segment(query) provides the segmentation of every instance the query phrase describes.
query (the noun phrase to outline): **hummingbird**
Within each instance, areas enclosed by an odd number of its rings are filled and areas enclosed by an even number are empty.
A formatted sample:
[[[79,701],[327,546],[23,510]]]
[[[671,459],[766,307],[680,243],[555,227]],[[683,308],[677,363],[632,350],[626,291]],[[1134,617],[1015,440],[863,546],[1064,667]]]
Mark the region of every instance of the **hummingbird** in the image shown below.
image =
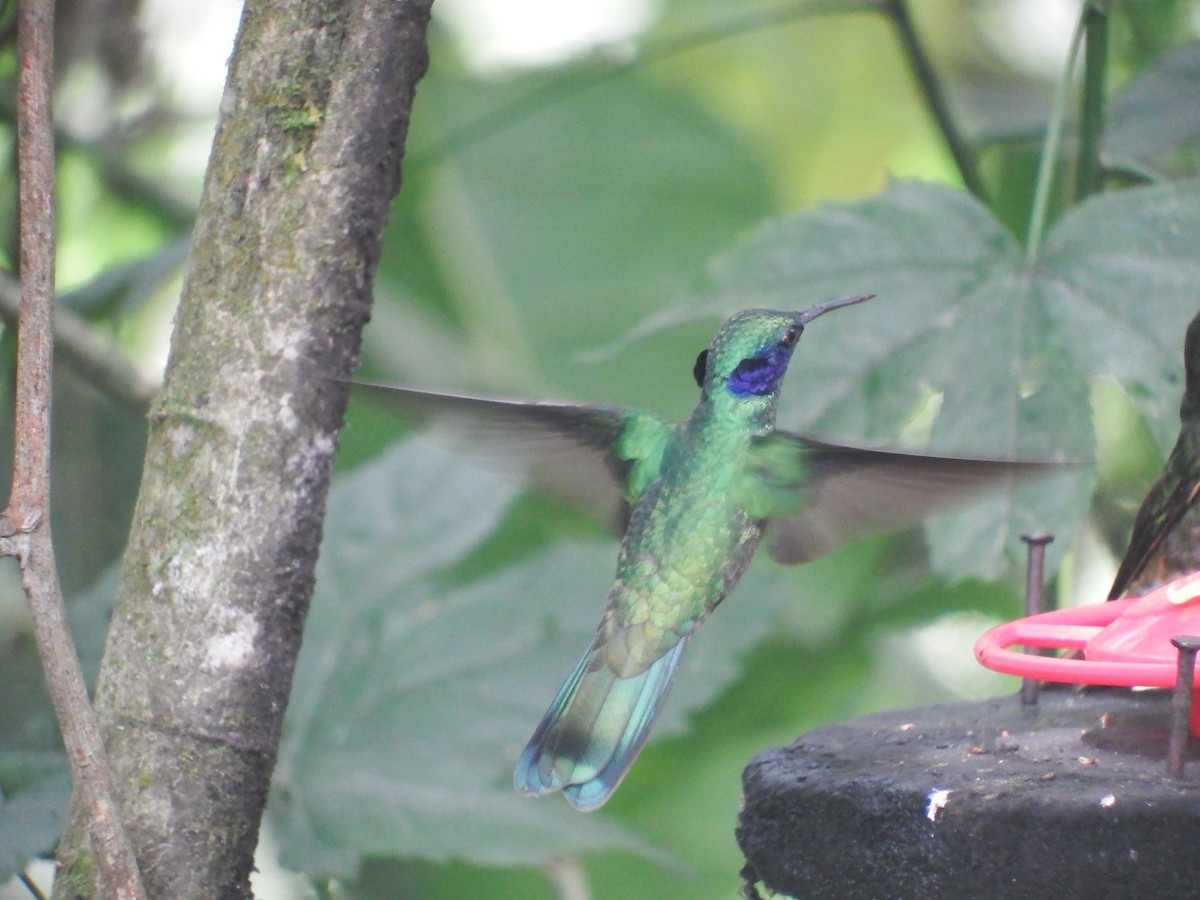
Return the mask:
[[[1142,595],[1187,573],[1200,569],[1200,507],[1195,503],[1200,492],[1200,316],[1198,312],[1187,328],[1184,343],[1185,388],[1180,409],[1181,428],[1175,445],[1160,476],[1142,503],[1136,516],[1129,545],[1116,574],[1108,599]]]
[[[745,310],[730,316],[692,370],[701,397],[689,417],[675,425],[650,412],[616,407],[513,402],[357,384],[355,390],[407,417],[428,416],[502,433],[552,473],[550,481],[589,495],[593,480],[607,486],[599,494],[611,497],[621,538],[615,577],[596,634],[534,731],[517,763],[514,780],[518,791],[536,796],[560,791],[578,811],[596,810],[612,795],[644,745],[662,708],[688,642],[737,584],[764,538],[773,558],[796,565],[827,553],[853,538],[906,527],[970,495],[1024,477],[1050,474],[1055,464],[931,456],[832,444],[775,429],[782,380],[805,326],[826,313],[870,300],[869,294],[830,301],[801,311]]]

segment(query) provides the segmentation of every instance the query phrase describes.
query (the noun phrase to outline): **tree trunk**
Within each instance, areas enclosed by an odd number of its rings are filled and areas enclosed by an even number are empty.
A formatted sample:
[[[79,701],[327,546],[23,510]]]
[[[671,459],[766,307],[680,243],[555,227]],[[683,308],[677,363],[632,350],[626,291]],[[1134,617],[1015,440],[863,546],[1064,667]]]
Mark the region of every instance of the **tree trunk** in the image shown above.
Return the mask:
[[[145,467],[96,698],[120,800],[150,898],[250,897],[249,876],[311,591],[327,488],[347,398],[346,380],[355,368],[389,204],[396,190],[415,85],[427,66],[425,34],[431,0],[248,0],[232,58],[163,390],[152,412]],[[56,898],[98,897],[85,831],[74,814],[60,853]]]

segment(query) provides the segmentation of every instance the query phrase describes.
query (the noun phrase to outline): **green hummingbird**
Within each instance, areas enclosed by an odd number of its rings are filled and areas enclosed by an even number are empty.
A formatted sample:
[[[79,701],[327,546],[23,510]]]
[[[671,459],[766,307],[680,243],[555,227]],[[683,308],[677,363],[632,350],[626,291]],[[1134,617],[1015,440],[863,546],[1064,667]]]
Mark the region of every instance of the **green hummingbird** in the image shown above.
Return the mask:
[[[1120,565],[1109,595],[1109,600],[1144,594],[1187,573],[1200,569],[1200,507],[1195,503],[1200,492],[1200,314],[1196,314],[1187,328],[1184,344],[1185,388],[1180,409],[1181,428],[1175,445],[1160,476],[1142,503],[1136,516],[1129,545]]]
[[[602,481],[623,529],[614,581],[596,634],[532,735],[516,767],[515,786],[534,796],[560,791],[577,810],[594,810],[607,801],[634,761],[659,714],[689,639],[737,584],[765,536],[772,557],[786,564],[802,563],[829,552],[852,538],[911,525],[958,499],[1018,477],[1050,473],[1054,464],[939,457],[835,445],[775,429],[781,383],[804,327],[824,313],[871,299],[865,294],[829,302],[799,312],[756,309],[736,313],[726,321],[693,368],[701,399],[689,417],[675,426],[648,412],[614,407],[588,407],[456,397],[374,385],[356,385],[355,390],[407,417],[429,415],[467,425],[478,436],[498,428],[560,486],[589,494]]]

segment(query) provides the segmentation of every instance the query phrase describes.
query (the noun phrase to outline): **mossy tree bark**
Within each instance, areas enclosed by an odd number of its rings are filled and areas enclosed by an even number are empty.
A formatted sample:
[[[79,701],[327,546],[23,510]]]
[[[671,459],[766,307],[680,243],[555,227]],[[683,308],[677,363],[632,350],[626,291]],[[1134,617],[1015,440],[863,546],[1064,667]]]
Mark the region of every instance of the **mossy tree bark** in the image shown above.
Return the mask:
[[[250,897],[248,880],[309,600],[330,472],[347,399],[345,380],[354,371],[389,203],[399,185],[400,165],[415,85],[425,70],[429,0],[248,0],[232,58],[163,390],[152,411],[145,468],[96,698],[122,809],[149,895],[157,898]],[[60,850],[56,898],[98,897],[86,833],[75,816]]]

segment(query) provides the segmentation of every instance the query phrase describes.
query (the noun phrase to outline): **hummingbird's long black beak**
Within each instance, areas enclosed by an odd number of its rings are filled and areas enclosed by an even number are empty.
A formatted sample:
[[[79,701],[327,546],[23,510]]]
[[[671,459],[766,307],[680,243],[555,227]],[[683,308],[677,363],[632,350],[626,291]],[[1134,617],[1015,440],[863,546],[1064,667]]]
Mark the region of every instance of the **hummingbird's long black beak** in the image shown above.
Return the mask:
[[[796,322],[802,326],[829,311],[839,308],[864,302],[873,298],[875,294],[864,294],[831,301],[811,307],[801,312],[796,315]]]

